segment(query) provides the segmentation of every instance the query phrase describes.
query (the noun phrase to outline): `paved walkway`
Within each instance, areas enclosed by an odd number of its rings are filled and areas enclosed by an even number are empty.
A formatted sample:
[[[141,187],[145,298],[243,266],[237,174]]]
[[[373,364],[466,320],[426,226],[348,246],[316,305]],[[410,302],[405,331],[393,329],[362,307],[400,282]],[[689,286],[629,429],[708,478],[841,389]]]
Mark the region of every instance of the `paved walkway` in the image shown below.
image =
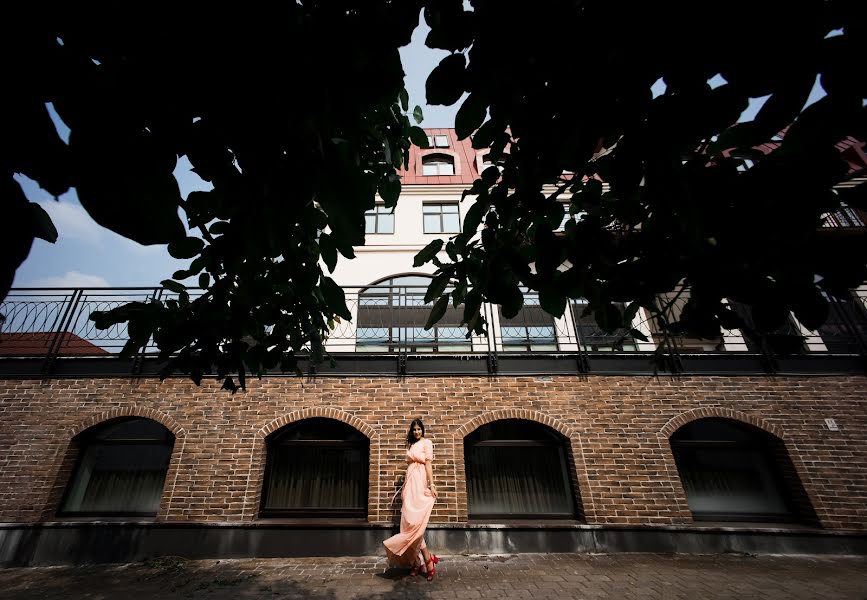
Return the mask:
[[[635,554],[601,555],[572,554],[525,554],[506,556],[443,556],[437,578],[431,584],[422,577],[411,578],[406,571],[385,570],[384,560],[378,557],[281,559],[204,560],[192,561],[171,557],[141,563],[71,567],[0,568],[0,598],[7,599],[219,599],[273,599],[302,598],[316,600],[371,599],[461,599],[465,598],[555,600],[574,598],[603,599],[682,599],[727,598],[742,600],[757,598],[802,599],[867,599],[867,557],[816,557],[716,555],[703,556]]]

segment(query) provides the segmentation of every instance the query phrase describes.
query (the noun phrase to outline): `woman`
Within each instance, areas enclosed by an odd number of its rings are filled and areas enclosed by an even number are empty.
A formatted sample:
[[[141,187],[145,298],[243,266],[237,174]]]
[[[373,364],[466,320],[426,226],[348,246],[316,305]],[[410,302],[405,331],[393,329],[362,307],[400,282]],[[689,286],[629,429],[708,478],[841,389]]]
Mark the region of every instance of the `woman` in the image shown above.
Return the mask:
[[[383,542],[390,566],[411,567],[411,574],[416,576],[423,563],[428,582],[432,580],[436,571],[435,566],[440,560],[429,552],[423,537],[437,494],[433,480],[431,463],[433,455],[432,442],[424,437],[424,425],[421,419],[414,419],[410,424],[407,440],[408,447],[406,457],[408,466],[402,491],[402,501],[400,533]]]

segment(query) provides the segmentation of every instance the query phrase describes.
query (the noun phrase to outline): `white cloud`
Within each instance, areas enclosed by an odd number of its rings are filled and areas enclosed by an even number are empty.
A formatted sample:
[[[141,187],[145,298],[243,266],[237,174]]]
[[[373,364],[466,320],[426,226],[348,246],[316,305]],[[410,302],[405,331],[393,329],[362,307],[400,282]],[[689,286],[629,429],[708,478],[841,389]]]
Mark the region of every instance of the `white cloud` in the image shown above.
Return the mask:
[[[25,287],[56,287],[65,288],[88,287],[110,287],[109,281],[99,276],[87,274],[76,271],[68,271],[64,275],[43,277],[35,279],[20,286]]]
[[[63,201],[44,200],[37,203],[48,213],[58,232],[59,240],[70,239],[75,239],[99,246],[103,246],[104,229],[92,219],[80,205]]]

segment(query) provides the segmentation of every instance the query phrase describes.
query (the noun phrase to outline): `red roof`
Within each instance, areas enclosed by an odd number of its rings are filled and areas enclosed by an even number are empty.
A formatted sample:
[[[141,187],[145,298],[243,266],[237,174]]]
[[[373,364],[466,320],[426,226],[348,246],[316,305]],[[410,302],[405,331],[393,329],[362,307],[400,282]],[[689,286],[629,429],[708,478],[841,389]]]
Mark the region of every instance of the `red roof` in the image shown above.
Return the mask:
[[[400,171],[401,180],[403,185],[446,184],[472,184],[474,180],[480,177],[477,165],[477,157],[487,153],[488,149],[477,150],[473,148],[471,138],[458,141],[455,129],[445,128],[426,128],[424,130],[428,136],[447,136],[449,144],[447,148],[436,148],[422,149],[414,145],[410,147],[409,169]],[[422,176],[422,157],[429,154],[445,154],[455,159],[455,176]]]
[[[27,333],[0,333],[0,356],[14,356],[18,357],[37,356],[45,356],[48,352],[52,342],[57,334],[53,332],[29,332]],[[60,336],[58,356],[81,356],[106,355],[110,352],[74,334],[65,333]]]

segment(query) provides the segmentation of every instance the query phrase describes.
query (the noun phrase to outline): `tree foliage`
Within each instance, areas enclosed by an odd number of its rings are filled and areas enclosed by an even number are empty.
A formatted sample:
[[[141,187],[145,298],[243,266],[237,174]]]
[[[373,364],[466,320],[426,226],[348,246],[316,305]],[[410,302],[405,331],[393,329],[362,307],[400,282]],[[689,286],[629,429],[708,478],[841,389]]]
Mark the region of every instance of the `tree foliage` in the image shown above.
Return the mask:
[[[500,303],[506,316],[521,310],[524,289],[536,290],[546,311],[562,315],[569,298],[585,297],[600,326],[613,331],[641,306],[661,314],[656,297],[683,282],[692,288],[680,322],[664,326],[706,334],[741,324],[722,298],[751,304],[757,328],[772,331],[791,309],[806,324],[820,323],[827,306],[824,294],[838,294],[865,279],[864,237],[821,235],[821,215],[840,206],[841,196],[831,189],[847,172],[835,144],[848,135],[865,139],[866,80],[852,64],[867,51],[866,21],[854,3],[832,0],[701,5],[680,2],[635,4],[615,0],[473,1],[467,11],[460,0],[301,0],[269,7],[186,8],[115,16],[94,8],[68,6],[43,15],[40,7],[6,8],[2,38],[7,107],[0,176],[6,229],[0,249],[0,297],[6,293],[35,236],[52,242],[58,235],[44,211],[27,201],[12,175],[22,173],[56,196],[75,186],[83,206],[97,222],[142,244],[168,243],[170,253],[191,263],[162,284],[177,297],[129,305],[95,316],[98,327],[129,320],[128,355],[152,336],[167,361],[164,374],[180,369],[197,381],[213,370],[234,391],[231,375],[295,368],[293,353],[305,348],[318,360],[331,323],[349,317],[341,289],[323,272],[364,242],[364,211],[373,207],[377,193],[392,207],[400,194],[399,168],[407,163],[410,143],[426,144],[418,106],[410,113],[398,48],[408,43],[422,7],[431,31],[426,45],[451,52],[427,79],[428,103],[453,104],[467,91],[455,127],[503,166],[486,170],[470,189],[463,233],[420,252],[416,263],[436,262],[434,322],[452,299],[470,329],[483,331],[482,301]],[[181,197],[171,171],[182,154],[214,189]],[[753,122],[735,125],[749,98],[770,96]],[[45,105],[51,103],[72,132],[68,145],[58,138]],[[802,109],[818,73],[828,96]],[[760,153],[756,148],[788,126],[780,148]],[[193,298],[182,281],[191,278],[208,291]],[[863,185],[843,200],[864,208]],[[667,91],[654,99],[650,87],[661,78]],[[713,89],[707,81],[719,74],[725,82]],[[742,172],[743,158],[753,159],[755,166]],[[558,233],[565,210],[573,216]],[[436,257],[443,246],[450,262]]]
[[[827,295],[843,295],[867,276],[864,236],[830,236],[821,231],[822,215],[840,207],[841,195],[831,189],[847,175],[847,166],[835,144],[848,136],[867,139],[862,98],[867,97],[867,79],[857,76],[854,62],[867,50],[866,21],[851,3],[811,0],[794,10],[784,3],[630,3],[617,1],[509,3],[473,0],[471,13],[455,0],[426,9],[436,47],[453,50],[428,77],[428,102],[448,104],[467,91],[455,122],[460,137],[472,136],[473,148],[489,148],[503,170],[490,168],[473,184],[463,231],[449,242],[451,262],[438,264],[438,273],[448,273],[456,297],[469,289],[513,316],[522,307],[522,289],[537,290],[543,309],[562,316],[569,298],[585,297],[598,323],[609,332],[627,324],[639,305],[650,310],[665,331],[715,338],[722,327],[775,331],[791,311],[808,326],[820,324],[828,313]],[[683,284],[691,288],[684,309],[674,320],[656,297]],[[770,96],[753,121],[736,125],[750,98]],[[723,302],[725,298],[753,306],[754,323],[746,323]],[[803,110],[818,74],[827,96]],[[843,198],[849,205],[865,208],[863,184]],[[788,127],[779,149],[757,148]],[[467,319],[480,332],[485,326],[476,306]],[[661,78],[666,91],[654,99],[650,87]],[[562,233],[557,231],[566,211],[571,215]],[[599,179],[611,185],[605,193]]]

